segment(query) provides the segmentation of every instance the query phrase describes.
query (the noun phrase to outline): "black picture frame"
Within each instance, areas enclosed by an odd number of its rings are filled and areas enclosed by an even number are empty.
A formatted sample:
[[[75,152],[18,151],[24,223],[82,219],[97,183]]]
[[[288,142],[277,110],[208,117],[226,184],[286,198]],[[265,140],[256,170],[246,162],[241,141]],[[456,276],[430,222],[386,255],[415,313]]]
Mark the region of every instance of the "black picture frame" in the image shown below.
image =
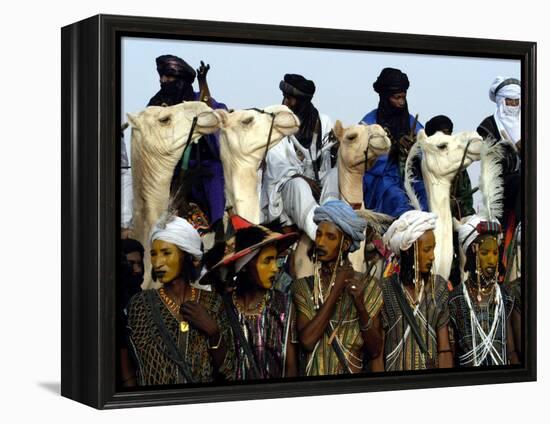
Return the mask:
[[[98,15],[62,28],[62,171],[62,358],[61,395],[96,408],[112,408],[331,394],[343,393],[532,381],[536,379],[536,42],[526,42],[297,27],[104,15]],[[115,284],[117,273],[117,251],[120,228],[120,38],[127,36],[325,48],[512,59],[521,60],[522,106],[522,177],[523,215],[522,260],[524,304],[523,317],[523,365],[496,369],[436,370],[432,372],[353,376],[344,378],[326,378],[217,386],[206,385],[148,390],[117,391],[115,384]]]

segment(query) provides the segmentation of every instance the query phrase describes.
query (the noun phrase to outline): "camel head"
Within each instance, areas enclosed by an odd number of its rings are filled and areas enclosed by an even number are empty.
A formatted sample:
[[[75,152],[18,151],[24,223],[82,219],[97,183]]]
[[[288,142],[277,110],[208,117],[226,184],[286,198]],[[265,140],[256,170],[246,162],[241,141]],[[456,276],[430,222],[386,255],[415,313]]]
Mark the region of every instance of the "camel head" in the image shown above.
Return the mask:
[[[232,207],[235,213],[253,223],[260,223],[260,201],[259,197],[260,185],[258,170],[266,152],[266,147],[273,148],[286,136],[292,135],[298,131],[300,123],[297,117],[288,107],[280,105],[266,107],[262,111],[253,109],[228,112],[219,109],[213,112],[220,122],[220,156],[223,168],[225,181],[226,207]],[[271,135],[268,147],[268,140],[271,129]]]
[[[137,114],[126,114],[132,127],[132,144],[138,143],[145,152],[159,155],[180,155],[187,142],[194,118],[198,117],[191,141],[196,142],[203,135],[210,134],[216,131],[218,127],[218,119],[211,113],[212,109],[202,102],[185,102],[169,107],[151,106]]]
[[[338,156],[338,161],[347,169],[351,172],[363,174],[368,167],[373,164],[375,159],[379,156],[388,152],[391,144],[383,128],[379,124],[368,125],[360,124],[344,128],[339,120],[337,120],[333,130],[340,144]],[[365,151],[368,155],[365,159]]]
[[[482,138],[475,132],[462,132],[455,135],[447,135],[441,132],[437,132],[433,135],[428,137],[423,129],[417,134],[417,142],[423,153],[423,168],[435,177],[444,180],[451,182],[462,162],[463,170],[473,162],[480,159],[482,143]]]
[[[217,110],[213,112],[220,121],[220,127],[222,131],[222,139],[220,145],[222,163],[225,155],[229,155],[234,159],[238,159],[239,163],[257,167],[263,158],[272,122],[273,126],[269,147],[273,147],[281,141],[283,137],[291,135],[298,131],[300,123],[296,115],[287,107],[283,105],[277,105],[264,108],[264,113],[254,109],[244,110],[237,110],[230,113],[223,110]]]

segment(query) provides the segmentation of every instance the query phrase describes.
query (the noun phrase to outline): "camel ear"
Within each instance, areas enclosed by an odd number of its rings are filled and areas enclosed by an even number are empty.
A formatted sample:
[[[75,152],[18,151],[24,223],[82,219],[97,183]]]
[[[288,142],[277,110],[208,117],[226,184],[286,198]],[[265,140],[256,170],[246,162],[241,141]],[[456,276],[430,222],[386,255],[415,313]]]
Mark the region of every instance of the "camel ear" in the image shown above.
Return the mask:
[[[130,125],[134,128],[140,129],[140,120],[137,114],[127,113],[127,116],[129,123],[130,121]]]
[[[344,130],[344,129],[340,120],[337,120],[334,125],[333,131],[336,136],[338,140],[341,140],[343,138]]]
[[[424,129],[421,129],[417,134],[417,141],[421,142],[422,143],[426,142],[426,141],[428,137],[426,134]]]
[[[228,121],[229,113],[223,109],[218,109],[214,110],[214,113],[218,119],[220,127],[223,128],[227,126]]]

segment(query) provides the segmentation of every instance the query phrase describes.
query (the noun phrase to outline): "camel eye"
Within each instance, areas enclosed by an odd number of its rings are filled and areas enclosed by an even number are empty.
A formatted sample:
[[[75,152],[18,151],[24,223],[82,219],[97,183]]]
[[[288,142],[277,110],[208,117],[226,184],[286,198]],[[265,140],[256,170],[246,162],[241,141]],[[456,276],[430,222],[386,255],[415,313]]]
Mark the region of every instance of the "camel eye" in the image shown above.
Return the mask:
[[[346,139],[350,141],[354,141],[357,137],[358,135],[357,133],[353,133],[348,135],[347,134]]]
[[[167,124],[169,123],[171,119],[170,115],[169,115],[162,117],[157,120],[162,124]]]
[[[251,116],[247,118],[240,122],[244,125],[248,125],[251,124],[254,119],[254,118],[255,117]]]
[[[437,148],[442,151],[447,149],[447,143],[445,143],[437,145]]]

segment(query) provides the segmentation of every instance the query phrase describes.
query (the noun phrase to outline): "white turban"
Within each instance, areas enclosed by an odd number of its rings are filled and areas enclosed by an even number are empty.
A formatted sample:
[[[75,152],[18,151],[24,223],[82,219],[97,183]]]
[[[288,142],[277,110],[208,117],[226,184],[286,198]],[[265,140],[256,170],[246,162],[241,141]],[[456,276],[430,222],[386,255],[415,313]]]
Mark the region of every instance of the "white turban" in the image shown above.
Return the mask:
[[[476,229],[478,224],[483,220],[477,215],[473,215],[466,218],[464,223],[458,227],[458,231],[459,247],[465,255],[469,247],[479,234]]]
[[[476,215],[472,215],[463,219],[465,222],[458,226],[458,232],[459,246],[463,253],[466,254],[468,249],[480,234],[480,233],[477,229],[478,224],[482,222],[486,222],[488,220]],[[495,220],[489,221],[494,227],[500,228],[500,224],[498,220],[494,219]]]
[[[412,210],[404,213],[395,221],[391,225],[383,236],[383,240],[393,253],[398,254],[402,251],[408,250],[416,240],[422,236],[427,231],[435,229],[437,217],[434,213]]]
[[[505,102],[505,98],[512,99],[521,99],[521,88],[519,80],[512,78],[505,78],[500,76],[495,79],[490,88],[489,92],[489,96],[492,101],[496,103],[497,107],[494,117],[500,132],[505,131],[509,139],[515,143],[521,139],[521,105],[515,106],[507,106]]]
[[[189,222],[182,218],[174,216],[164,225],[160,223],[164,220],[162,218],[153,228],[151,232],[150,239],[151,244],[156,240],[161,240],[175,245],[181,250],[193,256],[198,259],[201,259],[203,254],[201,247],[202,247],[202,242],[198,232]]]

